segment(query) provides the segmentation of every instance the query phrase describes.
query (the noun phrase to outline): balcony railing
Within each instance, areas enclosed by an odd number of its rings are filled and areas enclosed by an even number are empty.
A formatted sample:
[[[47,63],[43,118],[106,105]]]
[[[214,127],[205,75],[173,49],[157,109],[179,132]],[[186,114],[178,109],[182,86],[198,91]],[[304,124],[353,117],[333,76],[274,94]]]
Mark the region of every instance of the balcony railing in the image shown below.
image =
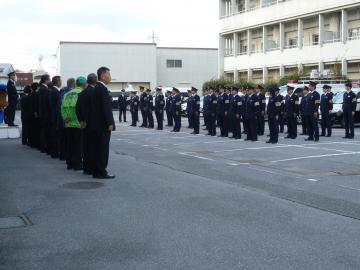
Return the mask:
[[[360,35],[352,35],[354,36],[349,36],[348,39],[349,41],[353,40],[357,40],[360,39]]]
[[[299,46],[296,44],[292,44],[294,45],[287,45],[283,48],[288,49],[296,48]]]

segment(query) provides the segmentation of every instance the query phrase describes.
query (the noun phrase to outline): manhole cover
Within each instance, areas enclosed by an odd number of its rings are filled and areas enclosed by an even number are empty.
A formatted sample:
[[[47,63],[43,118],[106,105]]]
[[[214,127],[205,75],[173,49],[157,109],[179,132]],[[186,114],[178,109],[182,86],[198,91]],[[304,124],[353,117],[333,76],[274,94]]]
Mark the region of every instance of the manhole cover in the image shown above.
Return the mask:
[[[24,227],[32,225],[31,221],[30,220],[26,215],[19,215],[21,216],[10,217],[0,218],[0,229],[6,229],[15,228]]]
[[[98,182],[75,182],[73,183],[67,183],[63,185],[64,188],[73,189],[79,189],[83,190],[96,189],[104,186],[104,183]]]

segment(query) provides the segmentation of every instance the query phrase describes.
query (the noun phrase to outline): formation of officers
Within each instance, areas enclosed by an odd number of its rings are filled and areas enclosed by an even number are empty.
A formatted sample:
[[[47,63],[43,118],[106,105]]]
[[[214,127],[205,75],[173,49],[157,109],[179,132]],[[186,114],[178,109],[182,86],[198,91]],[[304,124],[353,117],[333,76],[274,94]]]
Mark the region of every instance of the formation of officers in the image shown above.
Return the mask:
[[[21,99],[21,116],[23,128],[22,142],[54,158],[66,161],[68,170],[83,171],[84,174],[91,175],[95,178],[101,179],[114,178],[115,176],[108,173],[106,169],[108,164],[109,154],[109,145],[111,133],[115,128],[110,94],[106,86],[111,80],[110,70],[105,67],[100,67],[96,74],[89,74],[86,78],[81,76],[76,79],[68,79],[66,87],[62,88],[62,77],[56,76],[51,79],[49,75],[43,75],[39,84],[35,83],[25,88],[25,94]]]
[[[297,89],[291,86],[287,86],[287,96],[282,96],[278,87],[274,86],[264,90],[261,85],[251,86],[241,89],[234,87],[228,87],[220,86],[217,90],[211,87],[204,90],[203,108],[204,124],[209,136],[217,136],[217,126],[220,130],[219,137],[229,137],[230,132],[233,139],[242,139],[242,134],[246,134],[245,140],[252,141],[257,141],[259,136],[265,135],[265,117],[267,116],[270,133],[267,143],[278,144],[279,133],[284,133],[284,125],[288,126],[286,139],[296,139],[298,135],[298,119],[301,115],[302,129],[301,135],[307,135],[306,141],[319,141],[320,136],[331,137],[332,133],[330,114],[333,108],[331,86],[323,85],[323,95],[316,91],[316,82],[310,82],[309,86]],[[139,98],[136,91],[131,93],[129,102],[124,96],[119,97],[120,122],[126,114],[126,106],[130,104],[130,110],[132,117],[132,126],[136,126],[139,120],[138,113],[140,108],[143,121],[140,127],[147,128],[154,128],[153,112],[155,112],[159,130],[163,130],[164,112],[167,117],[167,126],[173,127],[173,132],[179,132],[181,128],[182,100],[179,90],[175,88],[171,91],[167,91],[164,96],[161,88],[156,89],[155,103],[150,89],[140,88]],[[354,118],[356,107],[356,95],[351,91],[352,83],[345,84],[346,92],[344,96],[343,108],[346,134],[344,138],[354,139]],[[191,134],[200,134],[200,99],[197,88],[192,87],[188,94],[186,113],[188,118],[188,127],[194,130]],[[321,113],[321,135],[319,125],[319,108]],[[265,91],[269,97],[267,102]],[[243,94],[239,94],[240,90]]]

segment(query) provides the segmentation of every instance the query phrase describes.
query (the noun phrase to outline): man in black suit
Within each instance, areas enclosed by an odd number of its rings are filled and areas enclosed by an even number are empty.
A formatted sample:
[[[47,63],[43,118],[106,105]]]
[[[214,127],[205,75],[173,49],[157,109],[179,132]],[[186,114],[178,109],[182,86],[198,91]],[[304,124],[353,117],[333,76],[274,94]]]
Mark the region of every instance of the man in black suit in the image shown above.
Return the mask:
[[[106,170],[108,164],[109,152],[109,146],[111,134],[115,127],[109,93],[106,85],[111,82],[110,70],[106,67],[102,67],[97,70],[98,81],[91,95],[91,119],[90,123],[92,131],[92,140],[91,142],[94,147],[94,158],[93,178],[106,179],[114,178],[116,176],[108,174]]]
[[[14,123],[16,107],[18,100],[18,96],[15,83],[16,77],[16,72],[12,72],[8,74],[9,79],[7,85],[8,105],[8,106],[4,111],[5,123],[9,126],[16,126]]]
[[[49,128],[49,116],[50,112],[49,103],[49,89],[48,85],[50,84],[51,80],[50,81],[50,76],[46,74],[41,77],[39,91],[38,90],[39,104],[39,108],[40,130],[40,151],[43,153],[47,152],[46,153],[50,154],[48,146]]]
[[[122,122],[122,116],[123,114],[123,118],[124,122],[128,122],[126,120],[126,112],[127,102],[125,93],[125,89],[122,89],[121,92],[121,94],[118,99],[119,115],[119,122]]]
[[[52,158],[58,158],[59,156],[59,139],[57,127],[58,116],[57,111],[58,113],[58,101],[61,88],[62,84],[61,77],[59,76],[54,76],[52,79],[52,86],[49,90],[49,128],[48,149],[50,154]]]
[[[88,87],[83,91],[79,94],[76,109],[77,116],[81,126],[83,130],[83,173],[87,175],[92,175],[94,166],[94,148],[91,142],[91,130],[93,130],[92,125],[91,127],[92,122],[90,121],[91,115],[91,95],[92,95],[97,82],[97,75],[93,73],[88,75],[87,79]]]

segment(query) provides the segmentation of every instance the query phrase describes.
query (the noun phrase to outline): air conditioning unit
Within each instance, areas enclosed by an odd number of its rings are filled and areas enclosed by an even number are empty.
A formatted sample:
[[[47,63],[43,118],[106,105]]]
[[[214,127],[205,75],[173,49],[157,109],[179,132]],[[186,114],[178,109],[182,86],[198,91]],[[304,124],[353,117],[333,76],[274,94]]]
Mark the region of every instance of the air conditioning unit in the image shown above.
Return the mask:
[[[319,74],[318,70],[315,70],[315,69],[311,71],[310,76],[311,79],[319,79],[320,74]]]
[[[331,70],[324,70],[322,76],[322,78],[326,79],[330,79],[332,77]]]

